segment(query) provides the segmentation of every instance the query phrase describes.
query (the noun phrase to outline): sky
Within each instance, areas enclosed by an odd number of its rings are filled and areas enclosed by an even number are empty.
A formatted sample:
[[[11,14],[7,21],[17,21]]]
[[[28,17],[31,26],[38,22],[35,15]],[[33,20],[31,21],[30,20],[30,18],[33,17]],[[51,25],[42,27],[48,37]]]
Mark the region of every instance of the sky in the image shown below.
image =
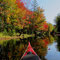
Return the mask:
[[[60,0],[37,0],[37,2],[40,7],[44,9],[44,14],[46,18],[46,21],[49,23],[55,24],[55,20],[56,16],[60,13]]]
[[[48,23],[52,23],[54,25],[55,24],[55,20],[56,16],[60,13],[60,0],[36,0],[38,5],[39,7],[40,5],[40,8],[44,9],[44,14],[46,18],[46,20]],[[32,3],[33,6],[33,3],[32,2],[35,0],[22,0],[24,1],[28,4],[27,7],[29,7],[30,9],[34,8],[29,4]]]

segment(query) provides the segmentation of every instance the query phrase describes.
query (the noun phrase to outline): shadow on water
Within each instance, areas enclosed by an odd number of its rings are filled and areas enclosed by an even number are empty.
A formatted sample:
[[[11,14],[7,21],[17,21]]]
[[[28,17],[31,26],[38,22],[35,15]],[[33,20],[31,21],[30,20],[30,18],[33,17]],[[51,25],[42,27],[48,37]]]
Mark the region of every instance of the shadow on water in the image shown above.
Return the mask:
[[[21,57],[24,53],[28,45],[29,40],[33,48],[38,55],[41,59],[42,60],[46,60],[48,59],[44,57],[47,55],[48,50],[48,46],[50,43],[50,45],[54,43],[54,39],[51,35],[49,39],[49,37],[40,38],[32,37],[21,39],[16,39],[18,40],[14,39],[13,39],[3,43],[4,44],[0,45],[0,59],[5,60],[20,60]],[[58,46],[60,50],[59,43],[58,45]]]
[[[60,36],[57,36],[57,46],[59,53],[60,51]]]

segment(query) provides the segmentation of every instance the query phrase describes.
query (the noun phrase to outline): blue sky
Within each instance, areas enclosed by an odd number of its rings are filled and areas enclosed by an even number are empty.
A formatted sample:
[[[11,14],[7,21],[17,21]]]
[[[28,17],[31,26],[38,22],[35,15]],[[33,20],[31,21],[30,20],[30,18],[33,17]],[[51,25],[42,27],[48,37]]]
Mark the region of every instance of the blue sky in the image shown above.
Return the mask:
[[[55,24],[55,20],[56,16],[60,13],[60,0],[36,0],[38,4],[40,7],[40,8],[44,9],[44,14],[46,18],[46,21],[49,23]],[[35,0],[22,0],[24,1],[28,4],[27,7],[31,9],[32,9],[32,6],[29,4],[32,3],[33,6],[33,3],[32,2]]]
[[[60,12],[60,0],[37,0],[39,6],[44,9],[44,14],[48,23],[50,23],[55,24],[55,20],[54,20],[56,17]]]

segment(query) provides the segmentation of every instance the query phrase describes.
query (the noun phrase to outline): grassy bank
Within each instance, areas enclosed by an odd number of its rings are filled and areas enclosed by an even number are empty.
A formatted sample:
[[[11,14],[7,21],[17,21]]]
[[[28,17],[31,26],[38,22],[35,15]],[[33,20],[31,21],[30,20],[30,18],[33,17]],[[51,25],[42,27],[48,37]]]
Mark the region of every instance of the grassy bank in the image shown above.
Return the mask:
[[[33,37],[35,35],[33,34],[22,34],[19,36],[14,35],[14,36],[5,35],[2,33],[0,33],[0,40],[5,38],[6,39],[11,39],[18,38],[22,38]]]
[[[22,39],[25,38],[36,36],[33,34],[21,34],[20,38]]]
[[[30,35],[26,34],[22,34],[19,36],[11,36],[5,35],[2,33],[0,33],[0,44],[1,44],[5,41],[11,40],[12,39],[16,39],[21,38],[21,39],[25,38],[32,37],[35,35],[33,34]]]

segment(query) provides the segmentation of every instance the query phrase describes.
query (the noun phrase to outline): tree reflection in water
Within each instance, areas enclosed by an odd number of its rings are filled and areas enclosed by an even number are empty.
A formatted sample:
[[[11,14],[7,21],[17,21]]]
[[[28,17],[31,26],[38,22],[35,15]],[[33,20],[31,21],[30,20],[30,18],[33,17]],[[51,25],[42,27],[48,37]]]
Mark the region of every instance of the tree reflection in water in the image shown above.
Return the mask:
[[[60,50],[60,36],[57,36],[57,46],[59,52]]]
[[[0,54],[1,54],[2,58],[2,59],[6,59],[7,60],[7,59],[12,60],[19,60],[24,53],[28,45],[29,40],[33,48],[38,55],[41,59],[42,60],[47,60],[45,57],[47,53],[48,49],[48,44],[51,44],[51,39],[50,41],[48,37],[47,37],[40,39],[41,38],[36,38],[32,37],[34,38],[31,37],[26,39],[22,39],[16,40],[17,39],[13,40],[10,40],[6,42],[2,43],[4,44],[0,46],[2,46],[2,50]]]

